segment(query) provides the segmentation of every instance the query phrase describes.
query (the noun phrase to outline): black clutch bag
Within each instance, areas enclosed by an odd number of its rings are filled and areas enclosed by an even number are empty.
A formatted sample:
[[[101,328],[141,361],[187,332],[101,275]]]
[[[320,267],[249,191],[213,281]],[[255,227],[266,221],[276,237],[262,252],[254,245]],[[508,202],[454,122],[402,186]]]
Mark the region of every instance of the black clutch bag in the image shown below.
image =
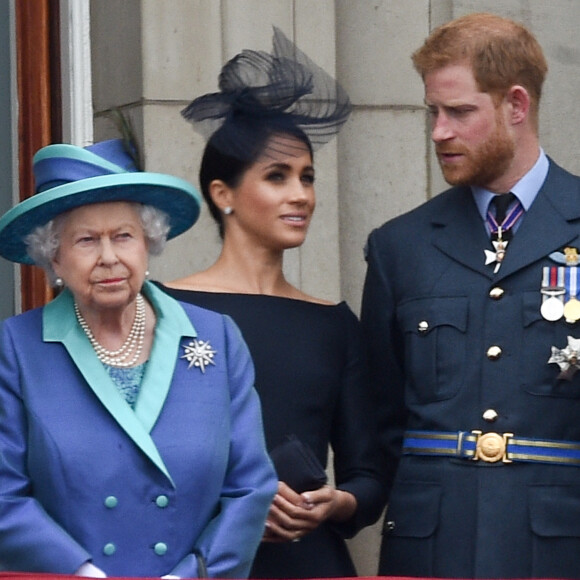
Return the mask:
[[[293,435],[289,435],[286,441],[275,447],[270,453],[279,480],[284,482],[296,492],[300,493],[317,489],[323,486],[327,481],[326,472],[311,448]]]

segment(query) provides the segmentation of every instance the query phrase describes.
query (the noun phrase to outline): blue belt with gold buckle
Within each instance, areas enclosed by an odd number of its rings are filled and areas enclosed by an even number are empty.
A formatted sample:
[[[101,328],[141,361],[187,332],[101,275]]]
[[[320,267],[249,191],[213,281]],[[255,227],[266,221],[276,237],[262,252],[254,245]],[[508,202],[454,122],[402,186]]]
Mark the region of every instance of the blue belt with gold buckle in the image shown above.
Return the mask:
[[[496,433],[492,432],[484,433],[478,430],[471,431],[448,432],[428,431],[406,431],[402,450],[403,454],[432,456],[451,457],[489,463],[534,462],[563,465],[580,466],[580,442],[545,440],[515,436],[513,433]]]

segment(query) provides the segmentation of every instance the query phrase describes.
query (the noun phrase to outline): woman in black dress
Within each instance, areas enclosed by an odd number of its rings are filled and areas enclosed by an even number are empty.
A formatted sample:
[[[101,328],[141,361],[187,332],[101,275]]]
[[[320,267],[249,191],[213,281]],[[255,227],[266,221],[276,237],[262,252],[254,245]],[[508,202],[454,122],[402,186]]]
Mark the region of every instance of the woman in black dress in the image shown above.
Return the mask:
[[[200,187],[223,236],[223,248],[217,261],[208,269],[162,286],[173,297],[230,315],[240,327],[256,366],[256,387],[261,397],[267,446],[271,452],[291,435],[310,447],[323,467],[327,464],[329,445],[333,450],[334,483],[300,493],[281,480],[267,520],[265,533],[251,572],[251,578],[296,578],[352,576],[357,575],[344,540],[378,519],[384,504],[372,400],[358,321],[346,303],[334,304],[305,294],[286,280],[283,271],[283,251],[303,244],[315,206],[313,148],[329,140],[346,120],[352,106],[342,88],[275,28],[273,54],[246,50],[225,65],[220,76],[220,92],[195,99],[183,114],[209,137],[200,169]]]

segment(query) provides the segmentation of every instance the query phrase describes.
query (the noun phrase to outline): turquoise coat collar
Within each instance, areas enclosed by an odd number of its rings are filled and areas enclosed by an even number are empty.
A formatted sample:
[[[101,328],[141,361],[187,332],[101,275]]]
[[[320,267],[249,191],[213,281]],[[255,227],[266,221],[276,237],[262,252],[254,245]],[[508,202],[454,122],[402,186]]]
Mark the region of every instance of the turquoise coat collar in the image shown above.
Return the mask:
[[[173,483],[172,479],[160,455],[150,434],[161,412],[170,387],[175,365],[179,358],[179,348],[182,337],[196,337],[197,333],[188,317],[177,301],[167,295],[147,281],[143,288],[143,293],[153,306],[157,317],[153,346],[143,379],[140,393],[134,410],[126,403],[96,355],[89,341],[77,322],[73,307],[74,302],[72,294],[66,289],[57,298],[43,308],[43,340],[47,342],[61,342],[64,346],[94,393],[117,422],[135,443],[167,477]]]

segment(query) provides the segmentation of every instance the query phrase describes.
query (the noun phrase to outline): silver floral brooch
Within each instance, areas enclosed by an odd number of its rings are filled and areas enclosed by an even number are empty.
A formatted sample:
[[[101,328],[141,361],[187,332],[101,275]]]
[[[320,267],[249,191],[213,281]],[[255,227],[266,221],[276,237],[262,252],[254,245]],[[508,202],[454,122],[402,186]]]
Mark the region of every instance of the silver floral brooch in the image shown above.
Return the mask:
[[[190,343],[181,346],[184,348],[185,354],[180,357],[186,359],[189,363],[188,368],[195,367],[199,368],[204,373],[207,366],[211,364],[215,366],[214,357],[217,352],[213,349],[208,341],[193,339]]]

